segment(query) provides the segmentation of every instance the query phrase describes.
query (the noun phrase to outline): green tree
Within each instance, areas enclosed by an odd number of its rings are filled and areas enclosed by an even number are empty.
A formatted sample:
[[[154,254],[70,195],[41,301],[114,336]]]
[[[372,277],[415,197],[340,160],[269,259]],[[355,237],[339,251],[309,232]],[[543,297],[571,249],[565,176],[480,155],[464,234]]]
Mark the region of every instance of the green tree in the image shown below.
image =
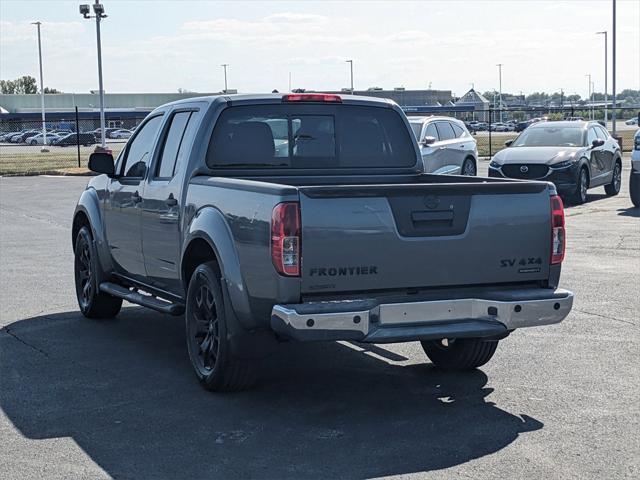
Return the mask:
[[[38,92],[36,78],[29,76],[23,76],[19,78],[14,80],[0,80],[0,92],[4,94],[35,94]]]
[[[62,93],[62,92],[54,88],[45,87],[44,89],[44,93],[47,94],[58,94]]]

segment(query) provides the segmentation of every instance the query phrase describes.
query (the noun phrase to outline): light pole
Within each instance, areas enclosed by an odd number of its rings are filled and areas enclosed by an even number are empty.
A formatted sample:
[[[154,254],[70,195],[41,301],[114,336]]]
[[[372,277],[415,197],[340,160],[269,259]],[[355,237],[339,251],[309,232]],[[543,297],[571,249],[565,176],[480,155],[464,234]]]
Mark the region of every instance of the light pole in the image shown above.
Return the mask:
[[[591,78],[591,74],[587,74],[584,76],[588,77],[588,93],[587,98],[588,104],[589,118],[592,119],[591,100],[591,84],[592,86]]]
[[[605,42],[605,48],[604,81],[604,100],[605,104],[604,109],[604,115],[605,129],[606,127],[608,120],[608,112],[607,108],[608,96],[607,92],[608,90],[608,75],[607,71],[608,65],[608,60],[607,56],[608,52],[607,43],[607,31],[603,31],[599,32],[596,32],[596,34],[603,34]]]
[[[502,83],[501,76],[503,63],[500,63],[496,65],[499,69],[499,101],[500,117],[500,121],[501,123],[503,119],[502,110],[502,94],[501,81]]]
[[[41,22],[38,21],[30,23],[37,26],[38,43],[39,61],[40,84],[41,96],[41,111],[42,125],[43,145],[41,149],[42,152],[46,152],[49,150],[46,148],[47,142],[46,133],[45,110],[44,88],[43,79],[42,55],[41,44],[41,32],[40,30]]]
[[[350,63],[350,89],[352,96],[354,92],[353,73],[353,61],[351,58],[350,60],[346,60],[347,63]]]
[[[225,85],[224,89],[224,93],[226,93],[228,89],[227,82],[227,67],[230,65],[225,63],[225,64],[220,65],[223,67],[224,71],[224,85]]]
[[[616,0],[612,0],[613,11],[612,14],[613,18],[612,25],[612,73],[613,104],[612,115],[612,131],[614,138],[616,135],[616,108],[617,104],[616,99]]]
[[[95,15],[91,16],[90,13],[89,5],[86,4],[80,5],[79,10],[85,19],[96,18],[97,55],[98,65],[99,93],[100,107],[101,142],[101,148],[106,149],[105,119],[104,102],[104,93],[102,71],[101,38],[100,23],[102,19],[108,17],[104,12],[104,6],[98,2],[100,0],[95,0],[95,2],[92,6]]]

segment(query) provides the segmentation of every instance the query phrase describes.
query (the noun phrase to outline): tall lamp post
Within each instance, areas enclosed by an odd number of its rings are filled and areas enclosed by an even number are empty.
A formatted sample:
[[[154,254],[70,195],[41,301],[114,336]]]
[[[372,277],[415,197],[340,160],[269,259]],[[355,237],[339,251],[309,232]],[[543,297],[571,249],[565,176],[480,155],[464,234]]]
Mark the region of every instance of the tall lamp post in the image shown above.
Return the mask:
[[[495,66],[498,66],[499,70],[499,100],[500,118],[500,122],[504,121],[503,120],[502,107],[502,90],[501,86],[502,80],[501,81],[502,75],[502,67],[503,65],[504,64],[500,63]]]
[[[350,63],[350,91],[353,96],[354,91],[353,74],[353,61],[354,60],[350,59],[345,61],[348,63]]]
[[[614,138],[616,135],[616,108],[617,104],[616,99],[616,0],[612,0],[613,5],[612,19],[613,17],[612,26],[612,74],[613,104],[612,115],[612,131]]]
[[[608,52],[607,43],[607,31],[602,31],[600,32],[596,32],[596,34],[603,34],[605,42],[605,54],[604,59],[605,57],[604,70],[604,99],[605,103],[604,110],[604,119],[605,125],[607,125],[608,117],[607,102],[608,104],[608,93],[607,95],[608,87],[608,75],[607,71],[608,67],[608,60],[607,56]]]
[[[588,104],[589,118],[592,119],[592,114],[591,95],[591,84],[592,86],[591,78],[591,74],[587,74],[584,76],[588,78],[588,96],[587,94]]]
[[[90,9],[89,5],[85,4],[80,5],[79,10],[85,19],[96,18],[97,51],[98,69],[99,89],[100,111],[101,139],[101,148],[106,149],[105,119],[104,102],[104,93],[102,71],[101,38],[100,23],[102,19],[108,17],[104,12],[104,6],[98,2],[100,0],[95,0],[95,2],[92,6],[95,15],[90,15]]]
[[[230,65],[225,63],[225,64],[220,65],[223,67],[224,71],[224,93],[226,93],[228,89],[227,82],[227,67]]]
[[[30,23],[37,26],[38,45],[39,59],[39,66],[41,98],[41,111],[42,125],[43,145],[41,149],[42,152],[46,152],[49,150],[46,148],[47,142],[46,132],[45,111],[44,86],[43,81],[42,53],[41,43],[41,21]]]

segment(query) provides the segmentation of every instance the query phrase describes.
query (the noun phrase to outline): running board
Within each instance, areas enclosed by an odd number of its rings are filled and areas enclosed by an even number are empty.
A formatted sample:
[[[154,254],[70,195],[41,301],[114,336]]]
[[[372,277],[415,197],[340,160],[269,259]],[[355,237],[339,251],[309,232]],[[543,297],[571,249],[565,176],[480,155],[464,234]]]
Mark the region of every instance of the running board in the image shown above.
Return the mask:
[[[185,310],[184,305],[165,301],[152,296],[145,295],[135,292],[116,284],[108,282],[102,282],[99,287],[100,291],[107,293],[111,295],[128,301],[128,302],[143,306],[160,312],[171,315],[178,316],[183,314]]]

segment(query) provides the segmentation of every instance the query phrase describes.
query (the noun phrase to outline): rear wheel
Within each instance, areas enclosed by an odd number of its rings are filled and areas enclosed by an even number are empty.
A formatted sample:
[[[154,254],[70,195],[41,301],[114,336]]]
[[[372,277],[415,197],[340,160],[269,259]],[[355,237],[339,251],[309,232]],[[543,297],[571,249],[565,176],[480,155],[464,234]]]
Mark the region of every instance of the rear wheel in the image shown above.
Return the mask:
[[[438,367],[447,370],[468,370],[477,368],[487,363],[492,358],[497,348],[498,340],[489,341],[478,338],[467,338],[465,339],[445,339],[421,342],[424,351],[433,364]]]
[[[122,299],[111,296],[99,290],[98,279],[96,274],[99,268],[97,255],[91,234],[87,226],[81,228],[76,238],[74,267],[75,273],[75,282],[77,298],[80,309],[83,315],[88,318],[111,318],[116,316],[120,311],[122,304]]]
[[[225,313],[224,302],[220,281],[220,276],[215,262],[208,262],[197,267],[192,276],[188,287],[185,320],[188,351],[191,363],[200,381],[206,389],[219,392],[244,390],[253,384],[253,374],[248,361],[236,358],[231,351],[227,335],[228,331],[228,318]]]
[[[33,140],[29,143],[33,146],[37,145],[37,141]]]
[[[570,198],[571,202],[575,204],[582,204],[586,202],[587,196],[587,192],[589,184],[589,179],[587,170],[584,166],[579,171],[576,184],[576,188]]]
[[[477,172],[476,166],[474,160],[470,158],[466,158],[464,162],[461,170],[461,174],[463,175],[472,176],[476,176]]]
[[[608,196],[614,196],[618,194],[621,188],[622,176],[622,169],[620,161],[616,161],[613,172],[612,180],[610,184],[605,185],[605,191]]]

